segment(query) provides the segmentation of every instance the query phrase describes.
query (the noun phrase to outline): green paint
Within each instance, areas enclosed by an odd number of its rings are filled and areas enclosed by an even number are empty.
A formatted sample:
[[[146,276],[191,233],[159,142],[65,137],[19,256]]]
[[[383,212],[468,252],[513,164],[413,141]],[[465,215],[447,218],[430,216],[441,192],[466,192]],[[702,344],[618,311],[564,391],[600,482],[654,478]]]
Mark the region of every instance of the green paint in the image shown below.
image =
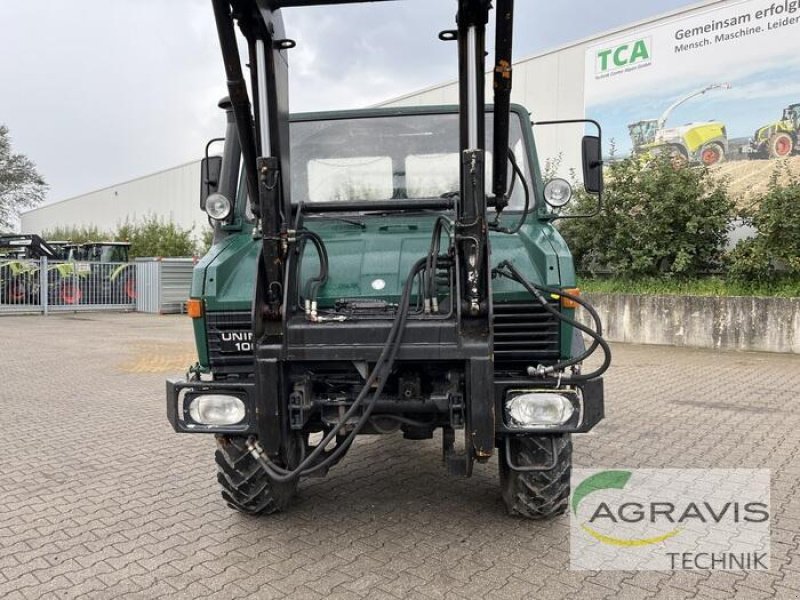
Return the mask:
[[[644,62],[650,59],[650,51],[647,39],[640,39],[632,42],[627,42],[611,48],[601,50],[597,52],[597,58],[599,62],[599,72],[603,73],[612,69],[614,70]]]

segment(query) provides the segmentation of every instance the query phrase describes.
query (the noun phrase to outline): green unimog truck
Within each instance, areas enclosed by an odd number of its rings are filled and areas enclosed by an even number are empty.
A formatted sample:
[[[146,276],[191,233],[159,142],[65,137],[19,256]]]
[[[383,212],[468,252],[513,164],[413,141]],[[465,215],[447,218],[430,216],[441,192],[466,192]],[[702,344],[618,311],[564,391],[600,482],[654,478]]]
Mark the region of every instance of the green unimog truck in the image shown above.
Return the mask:
[[[176,432],[213,434],[222,496],[231,507],[249,514],[267,514],[290,507],[300,479],[327,474],[346,454],[358,435],[399,433],[411,440],[431,439],[440,430],[445,468],[452,475],[467,476],[497,453],[502,495],[511,514],[544,519],[564,512],[569,494],[573,434],[589,431],[604,417],[602,374],[611,360],[596,312],[578,295],[571,253],[554,224],[574,191],[562,178],[543,182],[534,141],[534,129],[558,124],[535,124],[524,107],[510,104],[512,1],[497,0],[494,105],[484,105],[484,37],[491,4],[484,0],[459,0],[457,30],[443,31],[439,39],[456,42],[459,55],[460,105],[366,110],[292,115],[288,114],[287,56],[296,43],[284,36],[280,8],[343,3],[319,0],[212,0],[231,95],[220,103],[229,116],[223,156],[203,160],[201,204],[214,228],[214,245],[195,267],[189,309],[199,358],[184,378],[167,381],[167,417]],[[594,122],[572,121],[559,124],[597,129],[599,134],[580,137],[585,193],[599,194],[602,187],[599,128]],[[252,106],[234,29],[236,21],[247,41]],[[593,326],[580,325],[574,315],[579,305],[587,309]],[[581,363],[599,348],[602,356],[590,370]]]

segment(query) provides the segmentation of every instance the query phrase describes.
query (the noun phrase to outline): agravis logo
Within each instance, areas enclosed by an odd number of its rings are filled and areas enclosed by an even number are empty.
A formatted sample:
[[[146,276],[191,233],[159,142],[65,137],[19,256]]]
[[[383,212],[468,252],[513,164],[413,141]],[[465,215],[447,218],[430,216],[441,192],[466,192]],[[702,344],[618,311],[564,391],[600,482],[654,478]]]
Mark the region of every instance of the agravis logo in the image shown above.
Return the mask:
[[[573,492],[570,503],[571,517],[571,566],[577,569],[620,569],[663,570],[680,568],[727,569],[768,569],[769,529],[769,472],[764,470],[633,469],[629,470],[592,470],[576,469],[573,473]]]
[[[572,498],[571,507],[574,515],[577,516],[577,508],[581,501],[593,492],[605,489],[624,489],[631,476],[631,471],[604,471],[584,479],[574,492]],[[611,545],[631,547],[657,544],[680,533],[680,528],[675,528],[661,535],[643,538],[620,538],[603,534],[584,523],[581,528],[600,542]],[[607,503],[601,502],[589,520],[590,524],[600,518],[608,518],[615,520],[614,515]],[[639,516],[643,516],[641,505],[634,503],[627,503],[620,506],[626,508],[631,505],[638,507]],[[620,512],[620,518],[628,521]]]

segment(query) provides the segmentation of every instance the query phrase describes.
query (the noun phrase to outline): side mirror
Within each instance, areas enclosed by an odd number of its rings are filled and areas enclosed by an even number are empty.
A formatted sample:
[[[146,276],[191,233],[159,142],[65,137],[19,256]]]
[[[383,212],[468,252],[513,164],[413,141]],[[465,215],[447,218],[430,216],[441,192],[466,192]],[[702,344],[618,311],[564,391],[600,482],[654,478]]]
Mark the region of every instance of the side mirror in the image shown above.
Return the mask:
[[[200,210],[205,210],[206,201],[209,195],[216,192],[219,186],[222,163],[222,156],[207,156],[201,160]]]
[[[603,187],[603,166],[601,140],[599,136],[584,135],[582,139],[582,160],[584,187],[587,192],[594,194],[598,194],[602,193]]]

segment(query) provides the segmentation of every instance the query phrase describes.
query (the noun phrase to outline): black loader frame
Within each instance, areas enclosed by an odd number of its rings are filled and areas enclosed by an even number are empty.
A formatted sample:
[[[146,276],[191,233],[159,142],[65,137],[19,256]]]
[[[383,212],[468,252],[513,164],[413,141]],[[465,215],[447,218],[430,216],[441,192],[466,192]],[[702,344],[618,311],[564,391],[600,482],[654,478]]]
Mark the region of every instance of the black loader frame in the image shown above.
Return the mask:
[[[256,341],[256,395],[268,400],[258,419],[259,438],[266,455],[277,457],[290,433],[286,401],[292,392],[287,374],[289,360],[339,360],[346,349],[325,343],[340,335],[337,329],[300,324],[298,333],[286,318],[284,285],[290,224],[285,217],[293,213],[289,194],[288,83],[286,51],[295,44],[284,36],[280,8],[342,4],[348,3],[322,0],[243,1],[212,0],[228,80],[227,85],[241,145],[247,188],[260,224],[263,245],[253,309],[254,337]],[[485,32],[490,6],[489,0],[459,0],[456,32],[452,33],[459,46],[461,187],[460,201],[456,203],[458,306],[455,320],[420,330],[421,346],[426,336],[437,359],[465,360],[468,395],[485,400],[471,403],[466,419],[466,453],[460,457],[463,472],[469,472],[473,458],[486,459],[492,455],[495,442],[493,371],[491,356],[491,304],[488,247],[487,200],[484,190],[485,163],[484,130],[484,76]],[[498,34],[495,97],[495,140],[493,189],[502,203],[506,187],[506,157],[511,81],[511,40],[513,0],[498,0]],[[253,79],[255,127],[234,30],[235,17],[247,41]],[[352,353],[371,362],[378,358],[378,346],[369,358],[363,350],[375,341],[353,333]],[[305,348],[291,343],[294,337],[312,341]],[[427,359],[416,350],[414,360]],[[374,332],[374,327],[364,327],[364,332]],[[450,344],[442,344],[439,340],[450,338]],[[407,206],[394,204],[398,210]]]

